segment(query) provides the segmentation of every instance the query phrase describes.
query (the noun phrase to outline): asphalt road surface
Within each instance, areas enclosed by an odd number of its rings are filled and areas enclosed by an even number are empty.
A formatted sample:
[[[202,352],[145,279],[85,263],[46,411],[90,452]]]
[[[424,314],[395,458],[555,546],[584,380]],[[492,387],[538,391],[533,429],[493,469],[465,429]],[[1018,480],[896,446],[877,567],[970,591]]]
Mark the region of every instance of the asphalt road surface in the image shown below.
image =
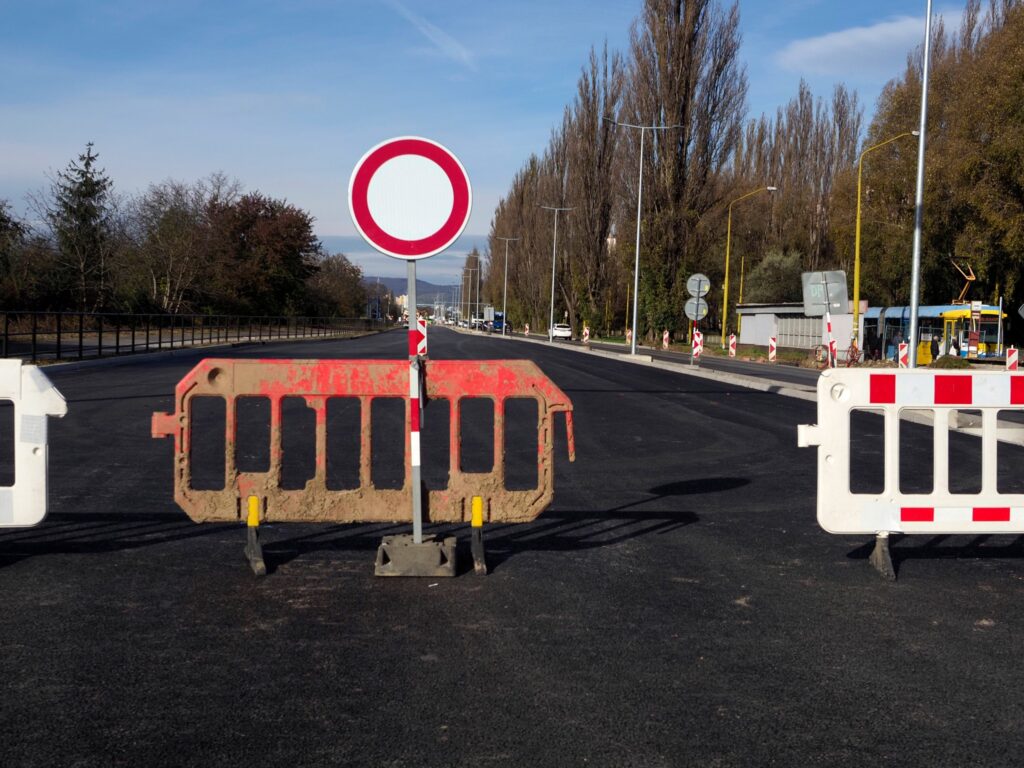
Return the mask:
[[[0,533],[0,758],[5,766],[730,766],[795,765],[1005,766],[1018,764],[1024,743],[1024,678],[1019,670],[1024,629],[1024,548],[1017,537],[917,537],[895,542],[900,581],[886,583],[868,566],[869,539],[828,535],[815,524],[815,453],[796,448],[796,425],[815,421],[814,403],[541,345],[431,329],[432,358],[531,357],[574,400],[577,462],[566,460],[564,421],[558,418],[555,501],[534,524],[486,528],[491,575],[477,578],[465,565],[456,579],[375,579],[372,560],[381,535],[403,529],[382,525],[275,525],[262,528],[271,575],[255,580],[243,559],[244,527],[191,523],[172,500],[172,443],[149,438],[151,412],[171,409],[173,386],[205,352],[48,372],[69,402],[67,418],[51,422],[51,515],[39,528]],[[400,331],[355,340],[250,346],[231,351],[240,356],[402,358],[407,339]],[[465,555],[469,530],[458,526]]]

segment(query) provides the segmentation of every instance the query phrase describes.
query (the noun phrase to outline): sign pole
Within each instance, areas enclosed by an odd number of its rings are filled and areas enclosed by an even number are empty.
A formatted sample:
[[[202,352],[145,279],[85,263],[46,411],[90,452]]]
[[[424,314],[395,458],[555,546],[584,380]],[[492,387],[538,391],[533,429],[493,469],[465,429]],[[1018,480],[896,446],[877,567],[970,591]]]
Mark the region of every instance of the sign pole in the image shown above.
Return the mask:
[[[408,327],[410,367],[409,376],[410,414],[410,448],[413,538],[415,544],[421,544],[423,540],[420,438],[420,420],[422,405],[420,398],[420,359],[417,353],[419,338],[416,291],[416,260],[407,260],[409,320]]]

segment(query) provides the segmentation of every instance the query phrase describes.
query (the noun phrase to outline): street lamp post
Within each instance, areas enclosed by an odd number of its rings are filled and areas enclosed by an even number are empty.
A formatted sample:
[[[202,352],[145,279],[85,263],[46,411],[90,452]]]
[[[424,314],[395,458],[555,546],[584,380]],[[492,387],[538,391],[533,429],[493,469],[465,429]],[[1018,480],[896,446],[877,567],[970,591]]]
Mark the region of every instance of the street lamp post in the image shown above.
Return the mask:
[[[864,157],[869,153],[899,139],[909,136],[918,136],[919,130],[905,132],[867,148],[861,152],[858,162],[857,200],[855,226],[855,253],[853,291],[853,324],[852,337],[855,342],[858,340],[859,326],[860,281],[860,254],[861,232],[862,192],[862,174]]]
[[[723,288],[723,300],[721,330],[721,346],[724,351],[726,347],[726,333],[728,309],[729,267],[731,240],[731,216],[732,206],[736,203],[761,192],[774,193],[778,188],[774,186],[765,186],[751,191],[731,201],[728,206],[727,229],[727,238],[725,258]],[[742,294],[742,270],[741,272],[741,296]]]
[[[642,198],[643,164],[644,135],[646,130],[665,130],[682,127],[678,125],[639,125],[620,122],[608,117],[602,119],[618,126],[637,129],[641,129],[641,139],[639,159],[638,196],[634,274],[633,297],[633,314],[631,344],[630,354],[635,355],[637,346],[638,289],[639,271],[639,264]]]
[[[918,159],[915,210],[915,226],[913,246],[910,307],[909,360],[909,368],[917,368],[918,320],[920,285],[921,242],[922,238],[926,134],[931,39],[932,0],[928,0],[924,44],[922,78],[922,91],[919,130]]]
[[[558,213],[562,211],[569,211],[574,209],[571,207],[538,206],[546,210],[550,210],[555,212],[553,240],[552,264],[551,297],[549,321],[549,343],[553,342],[553,312],[555,285],[556,252],[557,242]]]
[[[506,335],[506,329],[508,325],[507,306],[507,277],[508,255],[508,244],[512,241],[518,241],[519,238],[496,237],[495,239],[505,241],[504,279],[503,294],[503,312],[502,335]]]

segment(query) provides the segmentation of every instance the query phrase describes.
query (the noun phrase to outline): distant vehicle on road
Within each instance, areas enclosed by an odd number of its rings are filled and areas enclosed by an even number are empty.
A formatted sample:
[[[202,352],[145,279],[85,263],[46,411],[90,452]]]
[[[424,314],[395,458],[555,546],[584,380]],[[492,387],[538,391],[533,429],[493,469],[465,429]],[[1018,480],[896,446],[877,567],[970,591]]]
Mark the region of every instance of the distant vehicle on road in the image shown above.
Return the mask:
[[[572,340],[572,333],[570,325],[563,323],[556,323],[551,330],[551,335],[552,339],[561,339]]]

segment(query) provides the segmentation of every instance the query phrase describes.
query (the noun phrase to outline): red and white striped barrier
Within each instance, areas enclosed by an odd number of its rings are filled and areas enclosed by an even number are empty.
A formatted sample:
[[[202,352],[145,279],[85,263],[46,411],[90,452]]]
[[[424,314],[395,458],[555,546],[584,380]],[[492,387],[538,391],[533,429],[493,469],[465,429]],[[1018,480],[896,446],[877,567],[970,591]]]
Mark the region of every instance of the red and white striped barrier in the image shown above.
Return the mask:
[[[826,304],[826,320],[828,344],[828,364],[829,368],[833,368],[837,367],[837,346],[832,334],[832,325],[830,312]]]
[[[590,334],[589,327],[585,325],[583,331],[582,340],[584,344],[588,344],[590,339]]]
[[[663,350],[668,350],[670,341],[670,336],[669,331],[665,329],[662,336],[662,346]]]
[[[772,363],[776,362],[777,356],[777,338],[773,336],[769,337],[768,350],[768,362]]]
[[[524,335],[528,337],[530,334],[530,327],[528,323],[524,325]]]
[[[700,356],[702,355],[704,346],[703,339],[703,335],[701,331],[694,328],[692,340],[692,357],[699,360]]]
[[[730,334],[729,339],[729,345],[728,356],[733,358],[736,357],[737,346],[737,342],[735,334]]]
[[[1018,371],[1018,350],[1012,346],[1007,348],[1006,353],[1006,369],[1009,371]]]
[[[917,369],[878,374],[862,369],[832,369],[819,376],[817,424],[798,426],[798,445],[818,447],[818,487],[817,514],[819,524],[828,532],[867,534],[891,532],[924,533],[1024,533],[1024,493],[999,493],[997,465],[998,441],[1007,437],[999,432],[998,414],[1001,409],[1024,407],[1024,374],[1007,375],[1001,371],[937,371]],[[880,487],[869,493],[851,493],[851,411],[866,409],[882,413],[884,428],[884,476]],[[963,470],[950,464],[950,432],[959,429],[958,410],[981,411],[980,429],[981,463],[980,493],[951,493],[950,475]],[[932,493],[901,493],[901,411],[905,420],[910,415],[917,424],[932,427]],[[979,434],[979,428],[972,423],[971,434]]]
[[[906,342],[900,342],[898,346],[898,367],[902,369],[909,369],[909,344]]]
[[[627,345],[631,345],[632,341],[632,333],[631,329],[627,328],[625,336]]]

